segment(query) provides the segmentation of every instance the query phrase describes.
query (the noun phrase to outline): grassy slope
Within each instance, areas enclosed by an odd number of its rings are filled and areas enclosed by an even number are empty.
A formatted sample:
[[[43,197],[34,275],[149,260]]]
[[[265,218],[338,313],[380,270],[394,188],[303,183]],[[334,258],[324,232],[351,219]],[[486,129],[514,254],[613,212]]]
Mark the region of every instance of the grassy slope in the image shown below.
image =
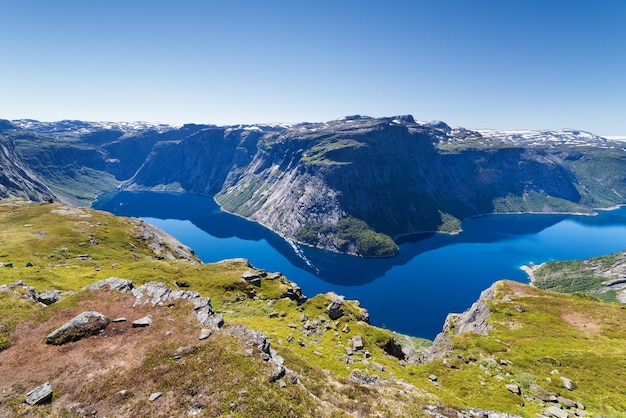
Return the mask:
[[[623,400],[626,396],[622,384],[626,362],[626,332],[621,325],[626,319],[626,311],[614,304],[604,304],[573,296],[555,294],[510,282],[499,282],[490,320],[495,327],[489,336],[464,335],[453,339],[454,350],[446,361],[459,367],[453,370],[439,360],[429,364],[402,365],[380,347],[395,335],[357,320],[361,312],[357,302],[344,302],[345,316],[332,322],[325,313],[330,297],[319,294],[301,306],[279,296],[293,284],[283,277],[276,280],[263,279],[261,287],[252,287],[241,280],[241,273],[251,268],[241,261],[202,265],[183,260],[159,260],[137,233],[140,222],[84,209],[74,209],[55,204],[24,204],[4,200],[0,205],[0,261],[16,266],[0,270],[0,285],[20,280],[38,289],[76,290],[94,281],[114,276],[132,279],[137,285],[154,279],[175,287],[176,280],[185,280],[191,289],[211,297],[214,308],[224,314],[227,325],[242,323],[268,334],[272,345],[301,383],[282,388],[267,381],[268,365],[256,357],[246,357],[243,347],[231,336],[216,332],[207,342],[197,342],[198,325],[191,321],[184,304],[151,312],[155,316],[176,325],[176,339],[163,338],[166,328],[155,327],[150,333],[97,336],[56,349],[40,343],[47,331],[85,309],[99,309],[112,317],[133,311],[131,298],[114,293],[79,292],[65,297],[60,303],[44,308],[10,293],[0,292],[0,340],[5,348],[0,354],[0,366],[29,371],[38,357],[48,362],[31,376],[13,375],[2,369],[0,410],[11,414],[62,415],[74,404],[120,416],[180,415],[196,409],[208,416],[228,415],[241,416],[340,416],[344,413],[391,416],[421,416],[421,405],[428,404],[495,409],[530,417],[544,408],[540,401],[511,394],[505,388],[505,383],[518,382],[526,396],[532,383],[585,404],[589,413],[607,416],[626,416]],[[53,404],[31,410],[20,402],[27,391],[48,378],[57,392]],[[330,324],[329,330],[305,335],[300,317],[304,313],[311,321],[320,317]],[[371,357],[356,353],[346,364],[348,339],[360,334]],[[346,379],[353,370],[388,382],[379,386],[360,386]],[[555,371],[575,381],[578,387],[571,393],[561,387]],[[172,353],[179,347],[195,347],[182,361],[172,361]],[[163,391],[165,402],[151,404],[145,400],[151,391]],[[94,346],[112,351],[102,358],[88,350]],[[10,363],[21,350],[32,353],[19,363]],[[77,358],[70,368],[59,367],[67,356]],[[71,382],[72,370],[81,375],[80,385]],[[547,358],[558,359],[560,366],[537,360]],[[428,380],[430,373],[438,376],[438,387]],[[89,260],[75,259],[78,254],[89,254]],[[462,353],[469,363],[451,357]],[[526,312],[515,311],[514,305],[524,306]],[[57,374],[45,375],[45,370],[55,370]],[[90,235],[99,242],[91,246]],[[509,361],[506,366],[500,364],[501,358]],[[350,332],[341,332],[347,323]],[[23,267],[30,261],[35,267]]]

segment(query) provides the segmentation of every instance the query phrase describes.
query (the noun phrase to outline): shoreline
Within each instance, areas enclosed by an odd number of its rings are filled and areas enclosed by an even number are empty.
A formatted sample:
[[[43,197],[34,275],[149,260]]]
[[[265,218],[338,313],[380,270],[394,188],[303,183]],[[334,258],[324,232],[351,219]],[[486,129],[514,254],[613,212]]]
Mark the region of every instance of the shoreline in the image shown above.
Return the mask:
[[[535,264],[532,262],[528,264],[530,265],[523,265],[519,267],[519,269],[525,272],[528,276],[530,281],[530,285],[533,286],[536,280],[535,272],[542,267],[542,266],[547,263]]]

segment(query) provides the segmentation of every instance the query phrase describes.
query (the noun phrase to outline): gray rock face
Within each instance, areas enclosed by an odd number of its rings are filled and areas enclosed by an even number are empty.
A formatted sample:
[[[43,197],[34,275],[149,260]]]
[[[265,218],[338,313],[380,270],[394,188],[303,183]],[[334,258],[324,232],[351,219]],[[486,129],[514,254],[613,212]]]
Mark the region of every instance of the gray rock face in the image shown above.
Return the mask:
[[[47,381],[41,385],[32,390],[26,395],[25,402],[29,405],[33,406],[34,405],[44,404],[50,402],[53,394],[51,384]]]
[[[157,282],[149,282],[141,286],[132,289],[131,293],[137,298],[133,306],[149,305],[154,306],[163,306],[169,303],[172,303],[177,300],[189,300],[193,305],[193,310],[198,320],[201,324],[210,326],[214,328],[219,328],[223,323],[223,317],[216,317],[208,297],[202,297],[199,293],[187,290],[173,290],[163,283]]]
[[[559,418],[568,418],[570,414],[566,411],[556,406],[551,406],[546,409],[545,413],[550,417]]]
[[[44,339],[47,344],[57,345],[61,345],[71,341],[76,341],[81,339],[98,333],[105,328],[109,323],[109,319],[100,313],[93,311],[87,311],[78,315],[71,320],[52,332]]]
[[[352,348],[356,351],[362,350],[364,347],[362,339],[362,337],[357,335],[352,338]]]
[[[493,285],[482,292],[479,298],[470,308],[465,314],[449,314],[445,321],[443,331],[437,335],[431,347],[425,356],[426,361],[431,361],[435,358],[439,358],[443,357],[449,352],[451,341],[449,334],[459,335],[466,332],[473,332],[477,334],[486,335],[492,327],[487,322],[490,312],[488,307],[485,301],[493,299],[495,290]]]

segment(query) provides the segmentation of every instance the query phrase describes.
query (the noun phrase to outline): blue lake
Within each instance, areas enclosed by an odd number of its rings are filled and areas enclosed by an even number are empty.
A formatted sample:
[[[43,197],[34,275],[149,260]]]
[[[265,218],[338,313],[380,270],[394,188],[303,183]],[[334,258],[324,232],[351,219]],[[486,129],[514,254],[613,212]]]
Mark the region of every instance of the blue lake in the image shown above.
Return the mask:
[[[529,279],[519,267],[533,262],[537,264],[547,261],[589,258],[626,249],[626,208],[598,212],[598,216],[552,215],[490,215],[468,220],[462,223],[463,232],[457,235],[425,234],[400,244],[400,254],[392,258],[368,259],[334,253],[302,246],[293,246],[271,231],[257,224],[222,211],[212,198],[193,194],[154,192],[118,192],[101,196],[93,207],[119,215],[138,217],[159,227],[193,249],[203,262],[208,263],[230,258],[246,257],[256,267],[272,272],[279,271],[300,285],[307,296],[331,291],[361,301],[361,305],[369,310],[372,324],[410,335],[432,339],[441,329],[448,312],[463,312],[476,300],[481,292],[495,281],[505,278],[527,283]]]

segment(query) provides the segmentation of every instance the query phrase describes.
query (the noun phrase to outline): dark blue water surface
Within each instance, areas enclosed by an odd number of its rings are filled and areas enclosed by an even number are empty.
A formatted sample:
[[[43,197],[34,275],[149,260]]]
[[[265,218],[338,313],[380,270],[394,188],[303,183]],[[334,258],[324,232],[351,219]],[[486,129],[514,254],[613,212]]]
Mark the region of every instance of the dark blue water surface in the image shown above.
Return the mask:
[[[528,283],[528,277],[519,267],[532,262],[538,264],[546,261],[588,258],[626,249],[626,208],[598,212],[598,216],[552,215],[491,215],[468,220],[462,223],[463,232],[457,235],[433,234],[412,237],[412,241],[400,244],[400,253],[396,257],[381,259],[367,259],[290,244],[271,231],[257,224],[223,212],[211,197],[190,194],[155,192],[119,192],[102,196],[92,206],[118,215],[138,217],[161,228],[192,248],[203,262],[209,263],[229,258],[245,257],[256,267],[273,272],[279,271],[300,285],[307,296],[332,291],[358,301],[370,312],[372,324],[410,335],[432,339],[441,329],[448,312],[464,312],[475,301],[481,292],[495,281],[505,278]]]

